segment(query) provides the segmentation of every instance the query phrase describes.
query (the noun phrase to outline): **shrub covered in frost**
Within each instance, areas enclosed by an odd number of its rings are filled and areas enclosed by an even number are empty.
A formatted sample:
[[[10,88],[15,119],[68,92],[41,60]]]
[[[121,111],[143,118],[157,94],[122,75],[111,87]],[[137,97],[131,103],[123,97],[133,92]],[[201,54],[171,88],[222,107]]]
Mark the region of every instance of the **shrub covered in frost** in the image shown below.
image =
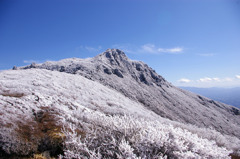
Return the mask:
[[[85,131],[86,136],[78,135],[75,129],[80,128],[73,125],[71,127],[71,131],[64,131],[66,137],[64,154],[66,158],[215,158],[224,159],[229,158],[230,151],[223,147],[218,146],[215,141],[204,139],[195,134],[185,129],[175,127],[171,125],[163,124],[157,121],[153,121],[142,118],[138,118],[131,116],[108,116],[98,112],[85,112],[78,115],[79,123],[75,124],[81,126],[83,132]]]
[[[2,154],[30,155],[36,153],[41,153],[47,151],[53,156],[61,154],[64,147],[64,158],[227,158],[232,151],[237,152],[240,148],[240,144],[239,139],[219,133],[212,129],[206,128],[199,128],[195,126],[172,121],[162,118],[142,105],[127,98],[121,94],[95,82],[86,79],[80,76],[75,76],[67,74],[62,74],[53,71],[39,70],[37,74],[35,70],[23,71],[10,71],[5,74],[1,74],[0,87],[0,159]],[[60,130],[65,127],[63,134]],[[234,124],[229,127],[237,127]]]
[[[65,135],[61,133],[62,126],[60,125],[58,120],[60,120],[53,108],[45,107],[41,107],[41,110],[34,112],[34,118],[24,118],[24,116],[20,117],[18,121],[15,121],[15,125],[9,124],[9,127],[5,124],[0,126],[0,150],[4,152],[7,155],[21,155],[28,156],[34,153],[48,151],[51,155],[55,156],[62,152],[62,146],[63,138],[61,138]],[[2,155],[0,152],[0,157]]]

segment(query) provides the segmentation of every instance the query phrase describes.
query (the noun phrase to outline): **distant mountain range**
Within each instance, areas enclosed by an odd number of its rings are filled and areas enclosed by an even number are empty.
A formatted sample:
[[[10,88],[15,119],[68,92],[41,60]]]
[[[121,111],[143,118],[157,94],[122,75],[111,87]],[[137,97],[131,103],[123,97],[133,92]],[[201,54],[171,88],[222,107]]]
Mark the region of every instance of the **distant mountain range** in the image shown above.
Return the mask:
[[[240,109],[187,91],[174,86],[167,81],[146,64],[140,61],[134,61],[128,58],[123,51],[116,49],[110,49],[92,58],[83,59],[75,58],[64,59],[60,61],[50,61],[40,64],[33,63],[29,66],[19,67],[0,72],[0,158],[36,157],[40,152],[46,158],[63,156],[63,158],[129,158],[133,159],[148,158],[213,158],[224,159],[229,158],[229,154],[233,152],[236,154],[240,152]]]
[[[240,108],[240,87],[230,88],[217,88],[219,87],[206,88],[188,87],[179,87],[181,88],[192,92],[198,94],[212,99],[220,102],[224,103]]]

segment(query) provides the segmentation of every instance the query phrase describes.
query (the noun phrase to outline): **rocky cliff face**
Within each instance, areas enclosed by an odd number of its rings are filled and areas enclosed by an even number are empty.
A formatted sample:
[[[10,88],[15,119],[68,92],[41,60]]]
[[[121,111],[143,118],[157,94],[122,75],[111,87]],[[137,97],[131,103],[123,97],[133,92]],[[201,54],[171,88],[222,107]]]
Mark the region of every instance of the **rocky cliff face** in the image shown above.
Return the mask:
[[[56,62],[48,62],[41,64],[32,64],[32,65],[20,68],[21,69],[28,69],[32,68],[45,69],[80,75],[92,80],[97,81],[122,93],[127,97],[143,104],[148,109],[163,117],[176,121],[193,124],[202,127],[212,127],[220,132],[240,138],[240,110],[230,106],[183,90],[174,86],[168,82],[147,65],[142,62],[128,59],[123,51],[116,49],[109,49],[93,58],[81,59],[76,58],[66,59]]]

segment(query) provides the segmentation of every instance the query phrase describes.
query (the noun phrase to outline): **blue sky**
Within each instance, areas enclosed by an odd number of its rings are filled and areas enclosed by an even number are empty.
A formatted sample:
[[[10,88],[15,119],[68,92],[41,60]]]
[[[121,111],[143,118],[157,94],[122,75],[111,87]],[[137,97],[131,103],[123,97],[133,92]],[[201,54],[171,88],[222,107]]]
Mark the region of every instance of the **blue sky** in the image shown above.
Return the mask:
[[[42,63],[47,60],[59,60],[64,58],[77,57],[81,58],[92,57],[102,52],[108,48],[118,48],[123,50],[129,58],[142,61],[146,63],[166,79],[177,86],[217,87],[231,87],[240,86],[240,0],[120,0],[21,0],[0,0],[0,70],[9,69],[15,65],[20,66],[26,65],[32,62]]]

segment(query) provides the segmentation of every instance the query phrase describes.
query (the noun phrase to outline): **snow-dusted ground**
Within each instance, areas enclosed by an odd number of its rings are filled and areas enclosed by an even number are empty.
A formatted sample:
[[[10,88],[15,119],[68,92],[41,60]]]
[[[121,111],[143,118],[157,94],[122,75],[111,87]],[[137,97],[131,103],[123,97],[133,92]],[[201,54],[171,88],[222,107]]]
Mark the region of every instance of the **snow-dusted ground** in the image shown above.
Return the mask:
[[[77,109],[81,104],[81,107],[85,107],[93,110],[97,110],[109,114],[133,114],[137,113],[139,115],[144,116],[149,118],[153,118],[157,116],[154,112],[150,111],[145,108],[140,104],[134,101],[127,98],[121,94],[114,90],[102,85],[98,83],[87,79],[81,76],[77,76],[64,73],[60,73],[56,71],[50,71],[38,69],[31,70],[6,71],[1,73],[0,84],[0,90],[1,98],[1,102],[6,101],[0,104],[6,107],[6,105],[10,105],[6,108],[12,111],[24,108],[32,112],[32,109],[37,109],[43,106],[52,106],[59,107],[65,109],[63,106],[69,109]],[[23,94],[21,98],[13,98],[14,94],[19,95]],[[15,104],[12,107],[10,103]],[[6,117],[2,120],[5,121]],[[32,107],[30,106],[35,105]]]
[[[65,59],[58,61],[51,61],[40,64],[33,64],[19,69],[23,69],[38,68],[59,71],[82,76],[107,86],[116,90],[128,98],[141,103],[147,110],[151,110],[155,113],[165,118],[183,123],[192,124],[204,128],[212,127],[221,133],[231,135],[240,138],[240,110],[231,106],[212,100],[178,88],[169,83],[146,64],[140,61],[134,61],[129,59],[122,50],[114,49],[109,49],[104,52],[92,58],[84,59],[75,58]]]
[[[0,72],[0,146],[4,151],[8,153],[27,154],[35,151],[36,148],[27,139],[23,140],[18,130],[25,125],[30,123],[34,126],[37,122],[39,113],[44,109],[52,113],[57,118],[57,123],[63,125],[66,138],[64,145],[65,157],[70,158],[91,158],[111,157],[128,158],[155,158],[159,157],[198,158],[228,158],[228,155],[233,151],[237,152],[240,148],[240,142],[237,138],[220,134],[214,130],[205,128],[198,128],[192,125],[187,125],[162,118],[150,109],[147,109],[143,104],[128,98],[115,90],[99,83],[85,78],[81,76],[55,71],[51,71],[43,69],[28,69],[26,70],[11,70]],[[80,130],[84,132],[81,136],[73,130]]]

